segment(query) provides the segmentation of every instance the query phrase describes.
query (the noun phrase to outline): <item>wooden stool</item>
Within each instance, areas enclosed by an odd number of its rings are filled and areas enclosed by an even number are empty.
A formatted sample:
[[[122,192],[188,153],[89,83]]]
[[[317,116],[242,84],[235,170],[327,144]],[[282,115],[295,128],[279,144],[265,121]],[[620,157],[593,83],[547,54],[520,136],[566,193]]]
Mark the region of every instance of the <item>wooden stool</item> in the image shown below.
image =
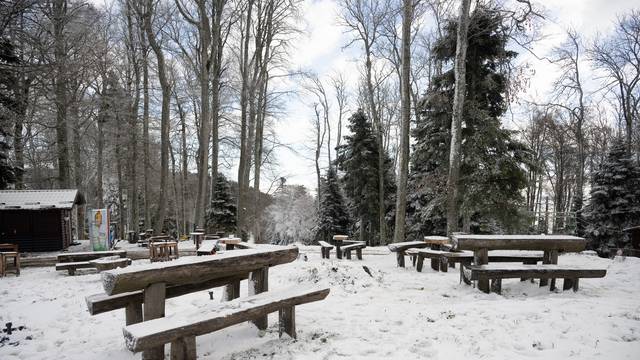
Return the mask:
[[[7,266],[11,258],[13,258],[13,263],[14,267],[13,269],[17,277],[20,275],[20,257],[19,252],[0,252],[0,277],[4,277],[7,271]]]

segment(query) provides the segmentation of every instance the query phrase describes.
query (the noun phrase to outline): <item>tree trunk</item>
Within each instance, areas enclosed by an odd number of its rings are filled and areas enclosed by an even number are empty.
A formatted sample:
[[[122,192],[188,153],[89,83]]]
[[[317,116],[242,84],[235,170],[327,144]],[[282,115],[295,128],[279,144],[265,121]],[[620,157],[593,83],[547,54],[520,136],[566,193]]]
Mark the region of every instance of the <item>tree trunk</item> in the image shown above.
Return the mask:
[[[221,72],[223,56],[223,49],[221,37],[222,16],[226,0],[216,0],[214,8],[215,12],[213,17],[211,51],[213,61],[212,68],[212,99],[211,114],[212,120],[211,139],[212,143],[211,166],[211,177],[209,203],[213,200],[213,195],[217,179],[218,171],[219,134],[218,130],[219,122],[219,111],[220,101],[219,97]]]
[[[56,114],[56,139],[57,151],[58,173],[58,187],[64,189],[69,187],[69,166],[68,137],[66,124],[67,116],[67,90],[66,67],[67,54],[64,34],[67,12],[67,4],[66,0],[55,0],[53,3],[53,21],[55,70],[54,87]]]
[[[402,110],[399,159],[400,163],[398,174],[398,190],[396,196],[396,209],[394,237],[394,242],[401,242],[405,240],[405,226],[407,195],[408,168],[409,154],[409,138],[411,107],[410,66],[410,59],[411,55],[410,51],[411,37],[412,7],[413,3],[412,0],[403,0],[402,46],[401,92],[401,102]]]
[[[459,11],[455,63],[454,61],[455,83],[453,110],[451,129],[451,137],[449,167],[447,183],[447,236],[458,230],[459,190],[459,176],[462,156],[461,151],[461,130],[466,88],[466,68],[467,36],[469,21],[470,0],[462,0]]]
[[[145,29],[148,41],[156,56],[158,76],[162,92],[161,129],[161,154],[160,191],[156,222],[154,228],[157,233],[161,233],[164,227],[164,222],[166,214],[168,182],[168,163],[170,119],[169,120],[170,110],[170,85],[167,76],[165,66],[165,60],[163,50],[157,42],[152,27],[152,18],[151,20],[153,5],[152,0],[147,0],[147,8],[145,14]]]
[[[150,159],[149,126],[150,118],[149,113],[150,105],[149,82],[149,62],[148,57],[149,53],[146,38],[146,33],[144,29],[142,29],[141,38],[142,65],[143,75],[143,83],[142,87],[143,91],[143,162],[144,172],[143,170],[144,180],[143,190],[144,192],[144,222],[145,230],[151,228],[151,212],[150,208],[151,196],[151,190],[149,182],[151,177],[150,171],[151,171]],[[144,19],[140,19],[142,28],[144,26]]]
[[[134,99],[130,106],[128,115],[129,123],[129,133],[130,137],[128,143],[129,154],[128,163],[128,197],[129,217],[128,222],[130,231],[139,232],[138,223],[138,192],[136,163],[138,155],[138,130],[137,126],[138,116],[138,108],[140,100],[140,67],[138,61],[137,44],[134,37],[134,33],[131,15],[131,4],[129,0],[126,9],[128,36],[129,58],[134,74]]]

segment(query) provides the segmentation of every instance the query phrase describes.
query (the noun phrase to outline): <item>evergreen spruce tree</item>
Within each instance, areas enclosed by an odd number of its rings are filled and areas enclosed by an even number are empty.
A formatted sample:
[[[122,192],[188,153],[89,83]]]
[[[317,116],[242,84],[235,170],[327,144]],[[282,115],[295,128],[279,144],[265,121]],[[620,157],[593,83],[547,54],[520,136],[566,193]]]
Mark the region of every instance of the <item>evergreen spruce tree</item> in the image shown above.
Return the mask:
[[[321,199],[318,217],[318,221],[316,237],[317,241],[328,241],[336,234],[348,234],[349,220],[344,199],[342,195],[334,167],[330,165],[326,176],[323,180],[321,190]]]
[[[343,187],[348,200],[348,207],[352,218],[356,221],[360,240],[365,241],[370,245],[374,245],[379,237],[378,206],[378,159],[379,149],[370,123],[362,109],[360,109],[350,117],[348,127],[351,132],[350,136],[345,136],[345,144],[337,148],[338,156],[336,160],[339,169],[345,173],[342,179]],[[385,203],[387,226],[391,229],[393,225],[393,213],[395,186],[391,159],[386,155],[384,164],[385,180]],[[379,243],[386,243],[388,239],[380,239]]]
[[[235,200],[231,198],[230,184],[224,175],[218,174],[216,181],[210,206],[206,211],[205,225],[206,231],[210,233],[218,231],[222,231],[226,233],[232,233],[236,232],[236,211],[237,209]]]
[[[617,139],[610,150],[607,158],[593,175],[591,183],[590,200],[585,217],[587,222],[586,235],[589,241],[589,248],[596,250],[603,256],[608,256],[611,248],[624,248],[630,245],[628,236],[622,232],[624,228],[637,225],[640,218],[640,168],[634,162],[633,157],[628,151],[622,139]]]
[[[519,210],[522,200],[521,190],[525,187],[525,174],[521,167],[530,154],[524,145],[514,139],[514,133],[501,127],[500,118],[507,110],[508,65],[517,54],[506,49],[508,38],[499,12],[478,5],[470,19],[466,68],[466,88],[462,132],[462,159],[460,183],[460,206],[464,230],[475,232],[497,232],[517,229],[522,217]],[[420,103],[421,113],[413,133],[416,140],[411,157],[408,191],[407,225],[408,237],[414,239],[427,235],[446,233],[446,184],[449,158],[451,118],[454,89],[454,72],[451,68],[440,75],[434,76],[430,88]],[[452,21],[447,24],[444,36],[438,40],[433,49],[435,60],[451,64],[455,58],[456,44],[456,22]]]
[[[15,54],[15,48],[7,39],[0,39],[0,189],[6,189],[8,186],[16,181],[16,173],[23,170],[12,165],[9,156],[9,151],[11,148],[9,144],[10,136],[10,129],[15,113],[15,109],[17,105],[17,100],[15,95],[17,82],[14,67],[19,64],[19,59]]]

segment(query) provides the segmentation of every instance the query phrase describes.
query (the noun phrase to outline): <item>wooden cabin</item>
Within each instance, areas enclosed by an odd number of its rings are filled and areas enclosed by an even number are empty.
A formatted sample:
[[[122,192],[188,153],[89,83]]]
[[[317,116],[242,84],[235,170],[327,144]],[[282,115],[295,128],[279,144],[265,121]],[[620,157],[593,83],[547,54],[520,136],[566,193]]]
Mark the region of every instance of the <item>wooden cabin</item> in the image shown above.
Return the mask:
[[[0,243],[9,243],[18,244],[20,252],[32,252],[55,251],[66,249],[73,241],[72,231],[75,206],[84,204],[84,198],[76,189],[66,189],[62,190],[0,190]]]

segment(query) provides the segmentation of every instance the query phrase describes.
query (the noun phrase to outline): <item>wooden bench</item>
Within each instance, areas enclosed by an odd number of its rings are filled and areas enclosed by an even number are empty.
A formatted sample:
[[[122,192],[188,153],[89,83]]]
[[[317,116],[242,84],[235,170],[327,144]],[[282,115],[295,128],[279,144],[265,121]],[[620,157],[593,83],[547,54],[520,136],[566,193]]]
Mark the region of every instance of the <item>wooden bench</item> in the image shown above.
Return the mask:
[[[499,294],[501,291],[502,279],[509,278],[529,278],[548,279],[563,278],[563,290],[572,289],[577,292],[580,278],[603,278],[606,274],[606,269],[598,269],[572,266],[546,265],[513,265],[505,266],[501,264],[489,264],[487,265],[477,265],[465,266],[466,270],[470,271],[470,279],[491,281],[490,289],[482,291],[486,293],[493,291]],[[549,290],[556,290],[553,283]]]
[[[321,246],[321,252],[322,258],[330,259],[330,251],[335,247],[325,241],[319,241],[319,245]]]
[[[218,240],[204,240],[200,245],[196,252],[196,255],[199,256],[208,255],[212,255],[216,253],[216,248],[219,242]]]
[[[297,286],[281,291],[270,291],[220,304],[211,307],[205,312],[200,310],[173,315],[127,326],[123,329],[126,346],[131,352],[138,352],[163,346],[167,343],[171,344],[171,359],[195,360],[197,356],[196,349],[196,336],[207,334],[233,325],[263,317],[273,312],[279,311],[279,332],[281,337],[285,332],[292,338],[296,339],[295,312],[295,306],[324,299],[329,293],[329,288],[303,288]]]
[[[151,262],[164,261],[168,261],[178,259],[179,257],[178,243],[174,241],[150,241],[148,245],[149,247],[149,257]]]
[[[358,242],[348,245],[342,247],[341,250],[343,254],[347,259],[351,259],[351,251],[355,250],[356,252],[357,259],[362,260],[362,249],[366,248],[366,244],[363,242]]]
[[[424,258],[431,258],[431,268],[437,271],[447,272],[449,268],[455,268],[455,264],[459,263],[467,265],[471,264],[474,260],[474,256],[473,252],[467,251],[446,251],[426,249],[421,249],[416,251],[417,258],[416,267],[417,272],[422,270]],[[519,253],[489,253],[488,258],[490,262],[521,262],[524,264],[535,264],[543,259],[543,254]]]
[[[407,242],[394,243],[390,244],[389,243],[388,247],[391,252],[396,252],[397,264],[398,267],[405,267],[405,255],[407,250],[412,249],[416,249],[428,247],[431,245],[423,241],[411,241]]]
[[[108,270],[112,270],[118,268],[122,268],[126,267],[132,263],[131,259],[127,258],[113,257],[106,257],[88,261],[93,266],[100,272]]]
[[[103,258],[113,258],[117,257],[123,259],[125,259],[127,264],[130,264],[131,259],[126,259],[127,252],[124,250],[115,250],[111,251],[80,252],[74,253],[66,253],[57,255],[57,262],[55,266],[56,271],[68,271],[68,275],[75,275],[76,269],[96,268],[96,265],[92,261]]]

